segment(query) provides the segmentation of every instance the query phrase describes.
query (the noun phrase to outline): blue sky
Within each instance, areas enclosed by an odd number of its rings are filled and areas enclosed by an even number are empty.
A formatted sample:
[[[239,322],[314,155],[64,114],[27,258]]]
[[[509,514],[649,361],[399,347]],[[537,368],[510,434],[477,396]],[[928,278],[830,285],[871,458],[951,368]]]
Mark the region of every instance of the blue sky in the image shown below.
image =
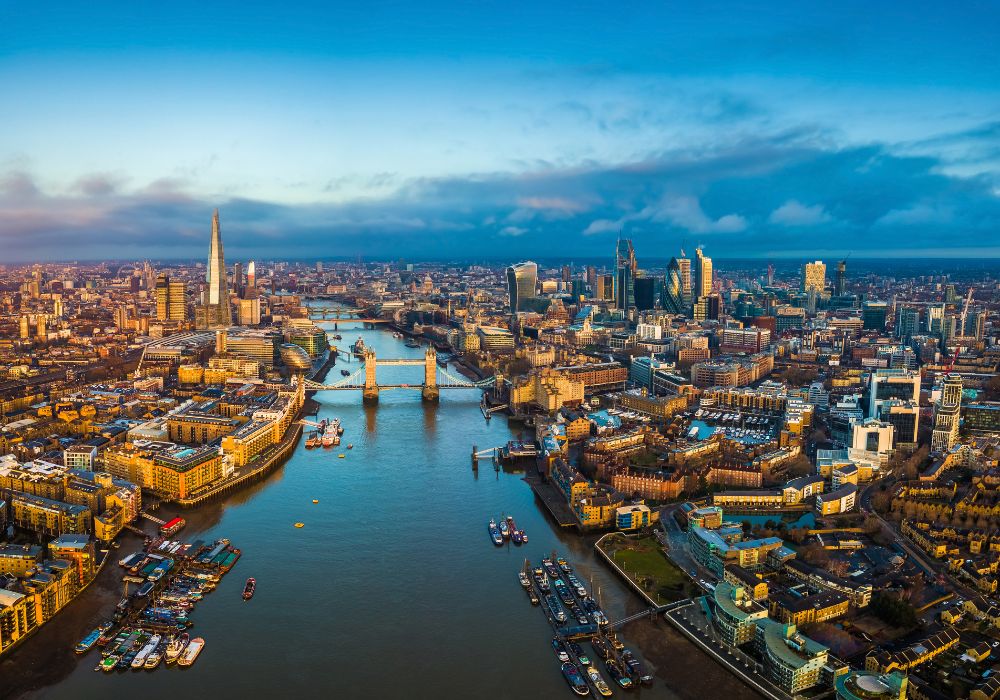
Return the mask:
[[[1000,146],[999,5],[983,3],[618,3],[351,3],[62,3],[0,4],[0,236],[10,259],[202,256],[213,206],[221,208],[227,256],[591,256],[610,251],[620,229],[635,238],[638,257],[668,257],[681,245],[704,244],[714,257],[809,257],[847,253],[881,256],[1000,256]]]

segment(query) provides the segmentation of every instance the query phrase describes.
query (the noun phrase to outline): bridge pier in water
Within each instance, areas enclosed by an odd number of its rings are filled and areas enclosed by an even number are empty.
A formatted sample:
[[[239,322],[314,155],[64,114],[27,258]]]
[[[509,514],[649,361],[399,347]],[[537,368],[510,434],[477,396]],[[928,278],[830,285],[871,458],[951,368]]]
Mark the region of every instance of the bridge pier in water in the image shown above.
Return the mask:
[[[379,396],[379,387],[376,380],[377,364],[375,351],[371,349],[367,349],[364,354],[365,368],[365,381],[362,395],[363,403],[377,403]]]
[[[424,401],[434,402],[439,400],[439,390],[437,386],[437,377],[436,350],[431,346],[425,350],[425,372],[424,381],[422,389],[422,397]]]

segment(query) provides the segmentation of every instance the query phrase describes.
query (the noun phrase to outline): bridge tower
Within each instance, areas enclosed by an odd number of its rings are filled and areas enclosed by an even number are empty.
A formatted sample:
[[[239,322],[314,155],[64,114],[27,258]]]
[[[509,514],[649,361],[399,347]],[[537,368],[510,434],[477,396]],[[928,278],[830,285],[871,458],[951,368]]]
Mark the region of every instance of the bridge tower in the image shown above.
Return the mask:
[[[364,352],[365,370],[365,382],[362,396],[364,403],[373,403],[378,401],[379,395],[379,387],[376,379],[377,367],[376,355],[373,349],[369,348]]]
[[[425,350],[425,373],[424,382],[422,390],[422,398],[426,401],[437,401],[439,398],[439,389],[437,386],[437,359],[436,352],[432,345]]]

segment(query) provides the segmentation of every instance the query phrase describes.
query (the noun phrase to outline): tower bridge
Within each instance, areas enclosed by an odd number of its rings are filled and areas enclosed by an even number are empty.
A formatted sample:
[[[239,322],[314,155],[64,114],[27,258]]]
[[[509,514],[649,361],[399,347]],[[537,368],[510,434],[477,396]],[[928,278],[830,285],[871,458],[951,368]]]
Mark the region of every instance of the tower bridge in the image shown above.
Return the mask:
[[[324,384],[309,380],[305,380],[305,388],[312,390],[361,390],[363,402],[370,403],[377,402],[381,391],[396,389],[420,389],[423,400],[434,401],[439,400],[440,390],[465,389],[476,389],[484,391],[503,385],[502,378],[492,377],[475,382],[453,374],[437,366],[437,354],[433,347],[427,347],[423,358],[405,358],[377,359],[374,350],[370,348],[366,349],[363,356],[364,364],[350,376],[331,384]],[[378,366],[424,366],[423,383],[415,384],[402,383],[394,384],[379,384],[377,380],[377,370]],[[438,371],[448,381],[438,382]]]

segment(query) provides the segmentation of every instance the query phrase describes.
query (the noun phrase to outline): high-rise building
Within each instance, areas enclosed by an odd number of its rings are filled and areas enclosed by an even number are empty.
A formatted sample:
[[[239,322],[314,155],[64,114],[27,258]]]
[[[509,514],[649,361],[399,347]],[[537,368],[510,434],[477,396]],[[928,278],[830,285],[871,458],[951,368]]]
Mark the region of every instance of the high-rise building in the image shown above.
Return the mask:
[[[591,295],[596,295],[597,291],[598,277],[596,266],[588,266],[586,269],[586,282],[591,291]]]
[[[198,328],[206,329],[225,328],[232,325],[232,318],[224,259],[218,208],[213,212],[210,248],[206,276],[206,286],[203,302],[198,308],[196,314],[196,324]]]
[[[919,404],[920,390],[920,374],[916,371],[905,369],[877,369],[870,374],[867,390],[867,417],[879,417],[882,405],[890,401],[905,401]]]
[[[897,311],[896,318],[896,336],[901,339],[908,342],[912,336],[919,334],[920,330],[920,318],[919,309],[911,307],[902,307]]]
[[[956,374],[946,374],[943,379],[940,390],[940,397],[935,408],[934,423],[931,446],[934,451],[951,449],[958,440],[959,425],[963,384],[961,376]]]
[[[637,310],[642,311],[650,310],[655,307],[656,291],[656,278],[650,277],[639,277],[634,280],[634,290],[635,306]]]
[[[525,300],[534,298],[536,293],[537,277],[537,263],[526,261],[508,267],[506,271],[509,300],[511,313],[516,313],[523,305]]]
[[[163,321],[183,321],[187,318],[186,295],[186,286],[184,281],[172,281],[167,273],[160,273],[157,278],[155,289],[156,307],[156,319]]]
[[[663,299],[663,305],[666,310],[673,313],[689,313],[692,301],[691,260],[683,256],[683,250],[680,258],[673,257],[668,266]]]
[[[822,294],[825,289],[826,279],[826,265],[820,260],[810,263],[806,263],[803,268],[802,283],[802,291],[806,293],[813,291],[818,294]]]
[[[247,271],[247,283],[248,287],[255,288],[256,286],[255,262],[251,260],[248,264]]]
[[[630,239],[619,239],[616,248],[616,258],[614,296],[616,307],[628,313],[635,305],[634,282],[637,266],[633,245]]]
[[[870,301],[864,303],[862,309],[863,329],[883,331],[885,328],[888,312],[888,303],[880,301]]]
[[[943,304],[933,304],[927,306],[926,313],[926,330],[929,334],[934,335],[939,337],[943,335],[944,328],[945,308]]]
[[[614,275],[610,274],[604,274],[599,276],[598,281],[598,293],[597,298],[601,300],[610,301],[614,301]]]
[[[712,259],[704,255],[700,245],[696,250],[695,258],[694,281],[693,301],[697,301],[711,294],[713,287],[713,272]]]
[[[845,296],[846,292],[846,274],[847,264],[846,260],[841,260],[837,263],[834,292],[836,296]]]

